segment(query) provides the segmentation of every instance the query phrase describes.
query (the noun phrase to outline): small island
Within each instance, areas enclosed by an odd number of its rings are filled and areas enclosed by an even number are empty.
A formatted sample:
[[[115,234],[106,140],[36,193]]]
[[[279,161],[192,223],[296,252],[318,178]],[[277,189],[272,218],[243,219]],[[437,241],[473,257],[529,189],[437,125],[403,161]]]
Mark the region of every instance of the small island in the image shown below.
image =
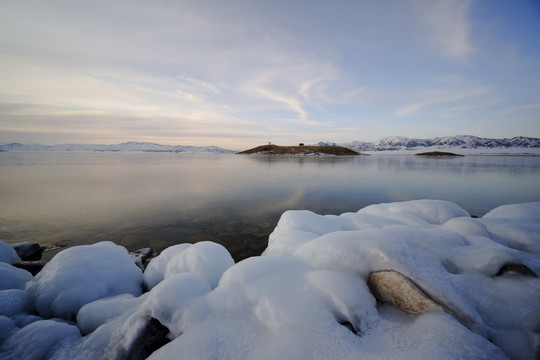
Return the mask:
[[[461,157],[465,155],[463,155],[449,152],[433,151],[432,152],[428,152],[418,153],[414,155],[421,156],[442,157]]]
[[[263,145],[237,153],[238,154],[260,154],[283,155],[329,155],[340,156],[361,155],[360,153],[345,147],[333,145],[323,146],[316,146],[299,144],[299,146],[280,146],[273,144],[266,145]]]

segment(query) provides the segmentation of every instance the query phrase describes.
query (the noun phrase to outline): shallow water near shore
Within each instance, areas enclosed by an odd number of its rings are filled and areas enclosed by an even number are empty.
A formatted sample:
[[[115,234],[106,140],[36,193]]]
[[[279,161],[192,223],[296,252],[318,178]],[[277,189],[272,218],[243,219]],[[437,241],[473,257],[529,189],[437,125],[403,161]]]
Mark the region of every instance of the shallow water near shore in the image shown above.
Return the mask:
[[[266,248],[268,236],[284,211],[291,209],[306,209],[321,214],[338,214],[357,210],[371,204],[418,199],[440,199],[457,203],[472,215],[481,216],[493,208],[504,204],[540,201],[540,156],[469,156],[457,158],[424,158],[411,155],[384,155],[340,157],[294,156],[256,156],[248,155],[122,152],[10,152],[0,154],[0,239],[10,243],[29,241],[47,245],[60,244],[69,246],[109,240],[133,250],[149,246],[159,250],[178,243],[209,240],[223,244],[237,260],[258,254]],[[55,255],[50,251],[45,258]]]

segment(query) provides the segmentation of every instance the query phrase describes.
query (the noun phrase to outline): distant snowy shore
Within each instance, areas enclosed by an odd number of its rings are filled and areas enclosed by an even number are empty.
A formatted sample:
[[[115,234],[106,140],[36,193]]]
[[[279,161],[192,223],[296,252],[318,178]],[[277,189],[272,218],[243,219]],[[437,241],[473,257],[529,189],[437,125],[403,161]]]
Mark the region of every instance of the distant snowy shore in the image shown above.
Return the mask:
[[[12,143],[0,145],[0,151],[86,151],[107,152],[130,151],[155,152],[194,153],[234,153],[234,151],[214,146],[193,146],[171,145],[164,145],[146,142],[124,142],[126,143],[108,145],[102,144],[64,144],[52,145],[30,144]]]
[[[375,142],[369,142],[355,141],[347,143],[320,142],[312,146],[331,146],[338,145],[360,153],[377,154],[413,154],[418,152],[435,151],[448,151],[466,155],[494,155],[517,154],[540,155],[540,138],[519,137],[500,139],[482,138],[469,135],[439,137],[427,139],[414,139],[398,136],[385,138]],[[238,152],[240,150],[231,150],[213,146],[198,146],[164,145],[147,142],[124,142],[126,143],[108,145],[100,144],[60,144],[56,145],[22,144],[18,143],[0,144],[0,152],[15,151],[90,151],[105,152],[128,151],[157,152],[192,153],[224,153],[229,154]]]
[[[20,259],[12,246],[0,241],[0,358],[5,359],[189,359],[458,359],[536,359],[540,353],[540,221],[540,202],[500,206],[477,219],[455,204],[437,200],[417,200],[367,206],[355,213],[322,216],[308,211],[285,211],[270,236],[268,246],[262,256],[252,257],[235,264],[228,251],[218,243],[206,242],[171,246],[149,262],[143,273],[123,247],[107,242],[69,248],[60,252],[35,276],[14,266]]]

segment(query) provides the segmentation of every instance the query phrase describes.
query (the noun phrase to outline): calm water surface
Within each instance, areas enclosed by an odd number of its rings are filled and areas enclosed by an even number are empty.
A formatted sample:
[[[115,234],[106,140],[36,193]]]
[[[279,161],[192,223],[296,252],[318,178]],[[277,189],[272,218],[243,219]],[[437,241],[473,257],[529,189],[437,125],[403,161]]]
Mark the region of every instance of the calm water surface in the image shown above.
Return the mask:
[[[110,240],[134,250],[149,246],[159,250],[177,243],[209,240],[224,244],[237,260],[260,253],[266,246],[268,237],[285,209],[306,209],[322,214],[339,214],[377,203],[427,198],[448,200],[456,203],[474,215],[482,216],[492,208],[503,204],[540,201],[540,156],[471,156],[443,159],[416,157],[412,155],[382,155],[347,157],[279,157],[232,155],[120,152],[97,152],[21,153],[0,153],[0,239],[10,243],[29,241],[50,245],[54,244],[75,245]]]

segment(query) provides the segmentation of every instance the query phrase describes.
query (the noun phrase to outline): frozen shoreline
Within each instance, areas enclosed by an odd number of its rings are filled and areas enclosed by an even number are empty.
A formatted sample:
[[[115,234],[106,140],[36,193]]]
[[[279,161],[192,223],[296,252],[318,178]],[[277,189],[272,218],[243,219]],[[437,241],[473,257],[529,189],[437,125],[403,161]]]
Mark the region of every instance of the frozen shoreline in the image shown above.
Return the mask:
[[[355,213],[321,216],[308,211],[286,211],[272,233],[265,254],[234,263],[226,248],[211,242],[170,246],[150,262],[144,273],[136,266],[125,248],[109,242],[74,247],[61,251],[35,277],[10,265],[18,260],[11,246],[0,241],[0,356],[7,359],[42,357],[57,359],[141,358],[168,359],[172,357],[210,359],[222,357],[240,359],[274,359],[300,356],[309,358],[344,359],[355,358],[382,359],[398,355],[402,358],[438,358],[529,359],[539,352],[540,296],[540,215],[540,202],[501,206],[476,220],[456,204],[437,200],[416,200],[367,206]],[[428,300],[434,304],[417,312],[410,305],[415,301],[422,303]],[[375,285],[372,274],[383,274],[382,285]],[[148,337],[153,343],[141,346]]]

